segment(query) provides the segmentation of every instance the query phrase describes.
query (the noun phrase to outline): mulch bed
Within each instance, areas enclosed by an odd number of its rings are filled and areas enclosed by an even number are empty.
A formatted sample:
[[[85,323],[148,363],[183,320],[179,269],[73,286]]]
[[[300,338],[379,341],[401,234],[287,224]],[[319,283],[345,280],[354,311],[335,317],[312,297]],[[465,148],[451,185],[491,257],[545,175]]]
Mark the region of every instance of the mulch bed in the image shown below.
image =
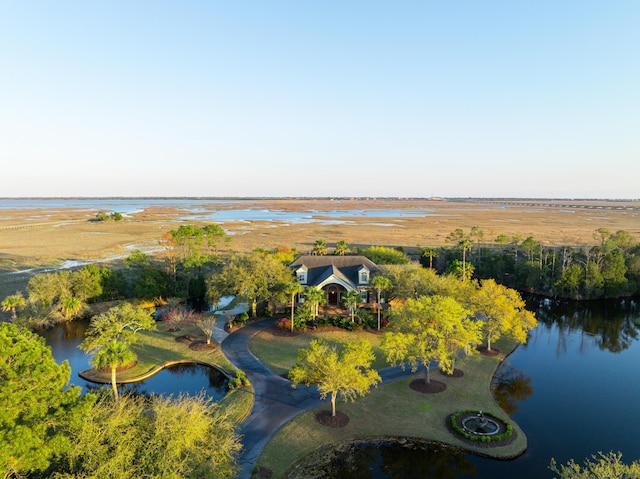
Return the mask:
[[[196,337],[189,335],[182,335],[184,336],[179,336],[175,338],[176,341],[182,343],[190,343],[196,339]]]
[[[273,472],[271,469],[260,466],[257,472],[253,472],[251,477],[253,478],[260,479],[271,479],[273,476]]]
[[[477,349],[481,355],[489,357],[494,357],[500,354],[500,350],[494,348],[490,350],[489,351],[486,347],[482,346],[483,347],[477,347]]]
[[[331,411],[322,411],[316,415],[316,421],[320,424],[329,427],[336,428],[345,427],[349,422],[349,417],[345,414],[337,411],[335,416],[331,416]]]
[[[219,343],[213,341],[208,344],[204,341],[193,341],[189,346],[190,349],[195,351],[199,351],[212,350],[219,348]]]
[[[445,377],[452,378],[459,378],[464,376],[464,372],[463,371],[459,369],[455,369],[452,374],[450,374],[441,370],[440,369],[440,374]]]
[[[410,383],[409,387],[413,390],[417,392],[431,394],[435,393],[439,393],[445,391],[447,387],[445,383],[436,380],[432,380],[428,383],[425,382],[424,379],[415,379]]]
[[[301,334],[298,330],[293,332],[289,329],[282,328],[275,325],[273,325],[266,329],[265,331],[273,336],[280,337],[293,337],[298,335]]]

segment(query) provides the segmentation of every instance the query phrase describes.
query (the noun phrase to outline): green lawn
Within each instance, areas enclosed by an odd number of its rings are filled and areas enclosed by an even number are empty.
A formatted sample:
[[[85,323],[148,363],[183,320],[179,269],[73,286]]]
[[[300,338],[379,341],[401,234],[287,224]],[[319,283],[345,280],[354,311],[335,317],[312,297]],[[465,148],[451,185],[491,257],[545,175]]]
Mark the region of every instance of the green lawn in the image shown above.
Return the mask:
[[[286,374],[295,364],[299,349],[307,348],[311,340],[321,338],[330,343],[339,344],[366,339],[372,346],[376,359],[372,367],[379,369],[389,366],[380,347],[383,335],[363,330],[350,332],[344,330],[310,331],[294,336],[281,336],[273,335],[267,330],[256,335],[250,342],[249,346],[251,351],[275,373],[279,375]]]
[[[189,348],[189,344],[176,341],[177,337],[187,334],[200,339],[204,339],[198,329],[192,328],[186,328],[176,332],[169,332],[164,330],[162,323],[158,323],[158,331],[141,331],[136,334],[140,341],[132,346],[137,355],[137,362],[134,367],[118,372],[117,377],[118,381],[129,381],[144,377],[161,369],[163,365],[169,364],[176,361],[194,361],[209,364],[221,370],[230,377],[234,377],[236,369],[227,359],[218,346],[214,349],[202,351],[195,351]],[[229,392],[219,403],[233,419],[236,424],[240,424],[249,414],[253,405],[253,388],[244,388]],[[93,370],[89,374],[93,380],[110,383],[110,372],[104,373]]]
[[[511,421],[490,394],[490,381],[503,356],[491,358],[476,356],[460,362],[459,367],[465,374],[460,378],[445,377],[436,372],[432,372],[432,379],[447,383],[447,390],[437,394],[426,394],[415,392],[409,388],[409,382],[417,376],[406,378],[374,389],[366,396],[352,403],[338,402],[338,410],[349,415],[350,421],[346,427],[337,429],[321,426],[315,420],[315,413],[330,408],[327,404],[314,411],[302,414],[282,428],[266,446],[257,464],[272,470],[275,478],[282,477],[291,466],[319,448],[364,438],[405,437],[441,442],[497,458],[515,457],[526,450],[527,442],[526,437],[518,425]],[[509,445],[490,448],[471,447],[449,433],[445,425],[449,414],[466,409],[483,410],[511,423],[517,438]],[[515,345],[512,341],[501,340],[495,346],[503,351],[511,351]],[[290,363],[291,352],[282,353],[283,358],[279,361],[280,367]],[[252,348],[256,354],[266,348]],[[260,342],[265,338],[258,338]]]

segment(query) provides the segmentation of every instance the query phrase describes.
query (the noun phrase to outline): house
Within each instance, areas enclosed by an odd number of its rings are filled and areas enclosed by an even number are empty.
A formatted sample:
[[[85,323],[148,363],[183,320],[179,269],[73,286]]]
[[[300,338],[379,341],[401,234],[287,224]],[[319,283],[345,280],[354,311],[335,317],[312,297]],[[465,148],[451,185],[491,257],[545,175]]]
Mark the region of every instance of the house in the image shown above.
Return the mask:
[[[373,305],[376,300],[375,292],[370,291],[369,284],[372,274],[381,272],[380,268],[366,257],[362,256],[314,256],[309,255],[300,257],[289,265],[298,281],[304,288],[317,287],[324,291],[327,306],[342,306],[342,295],[348,291],[353,290],[360,292],[364,305]],[[298,302],[303,302],[303,296],[299,295]]]

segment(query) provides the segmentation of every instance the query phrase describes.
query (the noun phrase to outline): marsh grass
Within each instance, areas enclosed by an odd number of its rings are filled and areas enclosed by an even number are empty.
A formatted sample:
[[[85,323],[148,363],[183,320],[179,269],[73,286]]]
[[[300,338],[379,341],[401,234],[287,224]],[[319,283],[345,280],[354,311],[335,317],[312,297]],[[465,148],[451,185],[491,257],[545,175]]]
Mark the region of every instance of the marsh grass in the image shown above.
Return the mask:
[[[281,478],[294,464],[321,447],[368,438],[374,439],[384,437],[413,438],[443,443],[479,454],[497,458],[510,458],[520,455],[527,447],[526,437],[518,425],[511,420],[495,401],[490,392],[490,380],[504,356],[486,357],[478,355],[465,359],[460,365],[465,374],[462,378],[439,377],[448,387],[444,392],[436,394],[424,394],[410,390],[409,385],[416,375],[380,386],[353,403],[339,403],[338,410],[348,415],[350,420],[347,426],[333,429],[322,426],[315,420],[315,415],[330,406],[324,405],[315,410],[303,414],[284,426],[267,444],[257,464],[273,471],[275,478]],[[511,444],[491,448],[469,445],[449,432],[446,426],[448,415],[464,409],[482,410],[495,415],[512,425],[516,436]],[[503,339],[498,342],[497,347],[504,351],[509,351],[515,346],[513,342]]]

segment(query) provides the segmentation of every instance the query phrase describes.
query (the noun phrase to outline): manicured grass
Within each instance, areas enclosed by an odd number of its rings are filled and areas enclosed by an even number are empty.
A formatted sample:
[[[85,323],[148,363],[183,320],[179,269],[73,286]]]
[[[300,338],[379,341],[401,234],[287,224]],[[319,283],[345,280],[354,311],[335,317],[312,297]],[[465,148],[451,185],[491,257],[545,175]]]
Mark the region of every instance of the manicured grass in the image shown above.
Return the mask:
[[[409,378],[405,378],[373,389],[368,395],[352,403],[338,403],[338,411],[348,414],[350,421],[345,428],[329,428],[316,423],[315,414],[330,407],[328,403],[313,411],[302,414],[282,428],[266,446],[258,461],[258,465],[272,470],[275,478],[282,477],[291,466],[319,448],[365,438],[396,437],[414,438],[445,443],[484,455],[499,458],[516,457],[528,447],[526,437],[518,425],[511,420],[498,405],[490,393],[490,381],[503,356],[490,358],[478,355],[461,361],[458,367],[465,372],[462,378],[445,377],[434,371],[431,378],[445,383],[448,387],[444,392],[433,394],[423,394],[409,389],[410,381],[423,375],[421,371]],[[469,445],[453,435],[446,429],[446,420],[451,413],[467,409],[481,410],[491,413],[512,425],[516,436],[511,444],[497,447],[487,448]],[[501,340],[495,346],[503,351],[511,351],[515,345],[510,341]]]
[[[323,339],[330,343],[339,345],[364,339],[371,343],[376,359],[372,367],[379,369],[389,366],[380,347],[384,335],[362,330],[350,332],[343,330],[332,330],[318,331],[311,330],[294,336],[277,336],[268,331],[264,331],[256,335],[249,343],[250,350],[274,372],[279,375],[286,374],[295,364],[299,350],[307,347],[313,339]]]

